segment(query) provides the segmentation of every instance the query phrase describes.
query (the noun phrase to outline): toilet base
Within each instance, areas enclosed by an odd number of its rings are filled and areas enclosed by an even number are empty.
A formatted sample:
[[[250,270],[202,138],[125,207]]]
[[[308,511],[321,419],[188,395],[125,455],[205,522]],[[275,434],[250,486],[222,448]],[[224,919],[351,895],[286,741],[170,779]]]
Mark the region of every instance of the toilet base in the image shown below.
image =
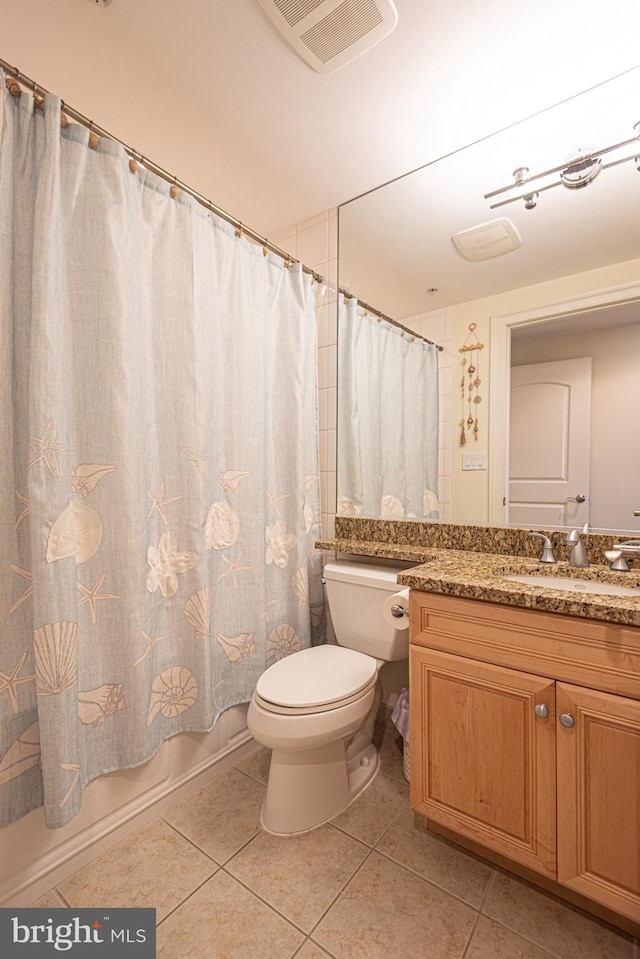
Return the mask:
[[[372,743],[348,761],[345,752],[345,743],[341,740],[315,749],[296,752],[275,749],[272,753],[267,792],[262,812],[262,827],[269,833],[284,836],[305,832],[325,823],[344,810],[373,780],[378,770],[379,763],[377,750]]]

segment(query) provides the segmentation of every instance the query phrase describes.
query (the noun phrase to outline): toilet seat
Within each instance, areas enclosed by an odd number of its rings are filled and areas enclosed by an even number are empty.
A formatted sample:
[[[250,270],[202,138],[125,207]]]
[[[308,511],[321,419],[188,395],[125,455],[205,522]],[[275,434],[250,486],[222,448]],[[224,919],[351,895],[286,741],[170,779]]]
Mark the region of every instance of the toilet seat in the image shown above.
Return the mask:
[[[330,644],[302,650],[275,663],[259,677],[254,695],[256,702],[268,711],[292,715],[325,712],[348,704],[364,696],[376,684],[379,664],[374,658],[362,653]]]

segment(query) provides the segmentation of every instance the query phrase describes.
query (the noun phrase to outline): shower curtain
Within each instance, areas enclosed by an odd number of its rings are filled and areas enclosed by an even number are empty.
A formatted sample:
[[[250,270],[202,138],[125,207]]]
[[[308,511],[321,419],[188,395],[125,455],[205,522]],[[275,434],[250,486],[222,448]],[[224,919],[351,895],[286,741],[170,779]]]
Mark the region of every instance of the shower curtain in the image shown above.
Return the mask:
[[[40,109],[24,91],[18,99],[6,93],[0,168],[0,389],[2,393],[0,503],[0,806],[3,825],[43,804],[48,827],[65,825],[79,809],[84,786],[97,775],[146,762],[167,738],[180,732],[209,730],[223,710],[249,700],[258,677],[269,664],[323,638],[321,555],[313,551],[320,519],[314,290],[310,276],[235,234],[234,228],[129,159],[123,148],[75,124],[61,125],[61,101],[49,94]]]
[[[438,364],[436,346],[406,334],[399,328],[368,313],[352,298],[339,306],[338,337],[338,469],[337,515],[374,518],[426,520],[438,518],[437,472],[438,468]]]

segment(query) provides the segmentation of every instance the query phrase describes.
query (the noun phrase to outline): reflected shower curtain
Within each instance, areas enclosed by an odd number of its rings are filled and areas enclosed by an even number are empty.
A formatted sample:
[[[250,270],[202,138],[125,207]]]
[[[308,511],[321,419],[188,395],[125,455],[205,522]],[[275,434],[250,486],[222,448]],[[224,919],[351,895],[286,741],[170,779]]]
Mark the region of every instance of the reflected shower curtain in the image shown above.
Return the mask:
[[[340,302],[338,324],[338,467],[337,515],[375,518],[425,520],[438,518],[437,470],[438,466],[438,364],[436,347],[418,338],[414,340],[399,328],[365,312],[353,297],[345,304]]]
[[[91,149],[88,130],[74,124],[61,128],[60,101],[49,94],[41,110],[24,91],[18,100],[7,94],[0,166],[1,453],[0,496],[0,806],[5,824],[44,804],[48,826],[63,826],[79,809],[84,785],[102,773],[136,765],[151,757],[165,739],[181,731],[209,730],[223,710],[249,699],[259,674],[274,661],[322,639],[321,555],[312,549],[320,531],[315,324],[312,278],[247,241],[187,196],[170,197],[168,183],[133,165],[120,145],[104,139]]]

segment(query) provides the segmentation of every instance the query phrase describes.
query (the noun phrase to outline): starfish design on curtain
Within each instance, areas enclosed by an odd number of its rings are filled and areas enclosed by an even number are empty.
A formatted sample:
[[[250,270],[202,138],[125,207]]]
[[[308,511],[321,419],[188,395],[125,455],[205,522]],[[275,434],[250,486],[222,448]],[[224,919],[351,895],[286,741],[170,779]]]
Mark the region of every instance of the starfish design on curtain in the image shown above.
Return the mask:
[[[284,494],[278,495],[278,489],[277,484],[273,493],[267,492],[267,497],[269,504],[273,506],[278,516],[280,515],[280,510],[278,504],[279,501],[289,497],[290,494]]]
[[[153,646],[165,638],[164,635],[156,638],[151,638],[145,631],[141,630],[141,634],[145,640],[147,644],[147,648],[143,654],[133,663],[133,667],[139,665],[150,653]]]
[[[164,525],[169,525],[168,519],[164,507],[171,503],[182,499],[181,495],[176,496],[164,499],[164,482],[162,482],[155,498],[152,493],[147,489],[147,495],[152,501],[152,506],[147,517],[150,518],[154,511],[157,510],[161,517]]]
[[[33,594],[33,587],[31,584],[13,605],[9,610],[9,614],[13,614],[19,607],[24,602]],[[17,574],[32,583],[32,574],[28,571],[20,567],[10,564],[10,569]]]
[[[29,469],[40,460],[44,461],[52,477],[57,479],[60,475],[60,469],[58,458],[58,453],[68,453],[69,450],[57,444],[56,440],[57,422],[52,417],[45,426],[42,437],[31,435],[29,443],[32,453],[28,463]]]
[[[218,580],[219,580],[230,574],[233,575],[234,583],[234,587],[237,587],[237,573],[240,571],[249,570],[254,567],[240,565],[242,553],[239,553],[237,559],[233,561],[223,556],[222,558],[229,568],[218,576]]]
[[[15,523],[16,530],[20,524],[26,517],[30,511],[30,506],[29,499],[21,494],[16,490],[14,490],[15,494],[20,501],[25,507]]]
[[[159,588],[164,598],[170,598],[175,594],[178,587],[178,574],[182,574],[192,569],[197,564],[197,555],[190,551],[179,551],[176,536],[169,532],[165,532],[160,539],[157,548],[149,547],[147,553],[147,559],[150,571],[147,577],[147,589],[152,593]]]
[[[265,607],[263,613],[261,614],[261,618],[266,619],[268,615],[268,611],[270,606],[277,604],[277,600],[267,600],[265,604]]]
[[[35,679],[35,674],[21,677],[19,675],[27,657],[27,652],[25,652],[20,659],[14,668],[13,672],[8,675],[0,671],[0,693],[7,690],[10,698],[13,714],[17,715],[19,711],[17,697],[17,687],[20,685]]]
[[[84,595],[76,604],[78,608],[85,603],[89,603],[91,618],[93,624],[97,623],[97,600],[117,599],[121,598],[114,594],[102,594],[97,591],[102,587],[107,574],[104,573],[92,588],[88,588],[77,581],[77,586]]]
[[[189,469],[189,475],[192,476],[202,471],[205,478],[207,478],[206,467],[211,461],[209,457],[207,457],[204,451],[204,448],[200,451],[184,446],[183,445],[182,451],[188,459],[192,461],[192,465]]]

